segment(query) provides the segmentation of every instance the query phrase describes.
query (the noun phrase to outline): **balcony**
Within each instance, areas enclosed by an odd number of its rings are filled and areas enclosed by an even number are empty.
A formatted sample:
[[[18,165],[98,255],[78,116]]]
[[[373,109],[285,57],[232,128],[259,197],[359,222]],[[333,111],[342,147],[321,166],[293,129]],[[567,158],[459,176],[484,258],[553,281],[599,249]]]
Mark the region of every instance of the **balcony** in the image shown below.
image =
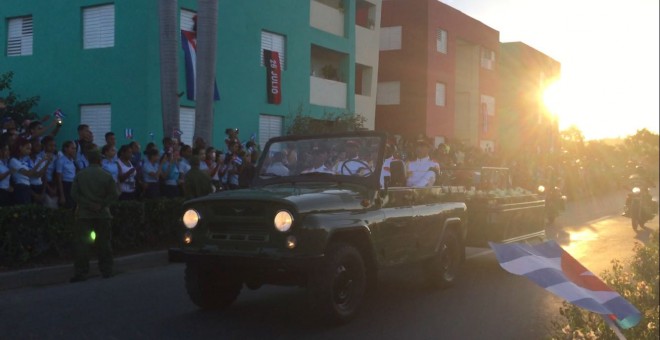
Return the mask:
[[[326,79],[314,76],[310,76],[310,103],[315,105],[346,109],[347,105],[347,84],[339,81]]]
[[[344,12],[342,8],[340,8],[340,1],[320,0],[310,0],[310,26],[318,29],[341,37],[345,36],[344,24],[345,18]]]

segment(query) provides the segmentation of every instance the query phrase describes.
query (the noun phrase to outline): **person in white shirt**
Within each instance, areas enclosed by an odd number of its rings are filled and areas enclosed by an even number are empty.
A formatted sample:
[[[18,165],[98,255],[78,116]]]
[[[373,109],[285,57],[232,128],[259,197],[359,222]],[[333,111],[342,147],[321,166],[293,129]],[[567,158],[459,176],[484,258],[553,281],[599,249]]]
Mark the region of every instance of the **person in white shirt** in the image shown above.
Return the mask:
[[[417,159],[407,163],[407,186],[414,187],[429,187],[434,185],[436,177],[436,173],[440,170],[439,164],[436,162],[430,159],[429,154],[430,145],[427,141],[422,139],[417,141],[416,146],[416,155]]]
[[[361,176],[367,174],[372,170],[368,168],[368,164],[364,161],[360,159],[359,154],[360,144],[356,141],[350,140],[345,143],[346,159],[340,164],[338,164],[338,174],[344,175],[355,176]]]
[[[273,156],[270,165],[267,167],[264,175],[269,174],[280,176],[289,176],[289,169],[284,163],[284,154],[281,152],[276,152]]]
[[[314,146],[311,151],[312,153],[312,162],[311,166],[302,171],[301,174],[312,173],[323,173],[334,174],[334,171],[329,167],[328,167],[326,163],[328,159],[329,152],[327,148],[323,146]]]

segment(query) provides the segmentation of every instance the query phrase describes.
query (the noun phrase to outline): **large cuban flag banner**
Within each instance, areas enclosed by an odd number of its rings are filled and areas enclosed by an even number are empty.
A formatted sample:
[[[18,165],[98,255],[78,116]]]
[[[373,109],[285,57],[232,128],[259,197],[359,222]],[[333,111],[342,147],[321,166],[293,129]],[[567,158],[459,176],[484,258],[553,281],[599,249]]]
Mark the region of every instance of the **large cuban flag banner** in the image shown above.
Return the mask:
[[[196,86],[196,32],[181,30],[181,43],[184,51],[186,80],[186,95],[187,99],[193,101],[195,100]],[[219,100],[219,93],[217,87],[217,83],[214,83],[214,100]]]
[[[636,325],[641,320],[641,314],[636,308],[581,264],[555,242],[551,240],[537,245],[531,245],[516,243],[503,244],[489,243],[495,254],[502,268],[511,273],[524,276],[540,286],[571,303],[615,321],[620,328],[627,329]]]

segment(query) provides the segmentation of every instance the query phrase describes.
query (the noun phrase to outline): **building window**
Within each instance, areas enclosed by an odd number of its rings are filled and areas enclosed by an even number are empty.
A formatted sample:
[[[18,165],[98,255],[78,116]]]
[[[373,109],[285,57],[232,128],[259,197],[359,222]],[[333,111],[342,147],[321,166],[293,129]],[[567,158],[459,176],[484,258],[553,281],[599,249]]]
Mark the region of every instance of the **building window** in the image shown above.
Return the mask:
[[[436,106],[440,106],[444,107],[446,104],[446,85],[443,83],[436,83],[435,96],[435,102]]]
[[[182,142],[188,145],[192,145],[195,126],[195,108],[189,107],[180,107],[179,124],[179,130],[183,133],[180,137]]]
[[[400,50],[402,45],[402,26],[394,26],[392,27],[381,27],[380,34],[380,51],[396,50]]]
[[[378,84],[376,101],[377,105],[396,105],[400,104],[400,81],[393,81],[391,82],[379,82]]]
[[[270,138],[277,137],[282,135],[283,119],[281,116],[277,116],[261,114],[259,117],[259,127],[258,142],[262,151]],[[277,150],[270,150],[273,151],[279,151]]]
[[[115,31],[115,18],[114,5],[108,5],[85,8],[83,10],[83,48],[88,49],[112,47],[114,46]]]
[[[367,96],[372,96],[372,82],[373,68],[369,66],[360,64],[355,64],[355,73],[356,71],[355,80],[355,94]]]
[[[286,61],[285,50],[286,38],[282,35],[266,31],[261,31],[261,53],[260,58],[261,62],[261,66],[264,66],[264,60],[263,51],[266,50],[274,51],[278,52],[280,60],[280,67],[285,70],[285,59]]]
[[[494,69],[495,61],[495,55],[494,51],[491,50],[486,48],[482,48],[481,51],[481,67],[487,69],[492,70]]]
[[[481,95],[480,100],[482,119],[483,132],[488,132],[491,124],[491,117],[495,116],[495,98],[491,96],[485,95]]]
[[[196,12],[188,10],[182,9],[181,8],[180,17],[180,30],[188,31],[192,32],[193,31],[194,23],[193,18],[196,14]]]
[[[13,18],[8,20],[7,54],[7,56],[21,56],[32,55],[33,49],[33,24],[32,16],[25,16],[27,17]]]
[[[436,47],[438,52],[442,53],[447,54],[447,33],[445,30],[439,29],[437,31],[437,36]]]
[[[102,140],[106,132],[111,132],[111,105],[107,104],[102,105],[84,105],[80,106],[80,124],[85,124],[89,126],[91,131],[97,140]]]

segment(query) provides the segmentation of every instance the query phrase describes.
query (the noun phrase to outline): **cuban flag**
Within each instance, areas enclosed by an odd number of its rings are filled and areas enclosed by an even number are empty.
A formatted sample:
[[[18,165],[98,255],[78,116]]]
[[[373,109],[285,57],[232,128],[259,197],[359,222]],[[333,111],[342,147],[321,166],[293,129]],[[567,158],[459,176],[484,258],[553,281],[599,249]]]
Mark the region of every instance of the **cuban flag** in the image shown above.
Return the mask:
[[[605,318],[615,321],[618,326],[626,330],[634,326],[641,320],[641,314],[636,308],[581,264],[555,242],[553,240],[537,245],[529,245],[516,243],[500,244],[489,242],[502,268],[511,273],[524,276],[531,280],[538,285],[577,306],[602,315]]]
[[[53,112],[53,115],[55,118],[62,119],[66,116],[65,115],[62,111],[62,110],[58,108],[58,109]]]
[[[196,92],[196,32],[181,30],[181,42],[184,53],[186,77],[186,95],[188,100],[194,101]],[[219,93],[217,87],[217,83],[214,83],[214,100],[219,100]]]

